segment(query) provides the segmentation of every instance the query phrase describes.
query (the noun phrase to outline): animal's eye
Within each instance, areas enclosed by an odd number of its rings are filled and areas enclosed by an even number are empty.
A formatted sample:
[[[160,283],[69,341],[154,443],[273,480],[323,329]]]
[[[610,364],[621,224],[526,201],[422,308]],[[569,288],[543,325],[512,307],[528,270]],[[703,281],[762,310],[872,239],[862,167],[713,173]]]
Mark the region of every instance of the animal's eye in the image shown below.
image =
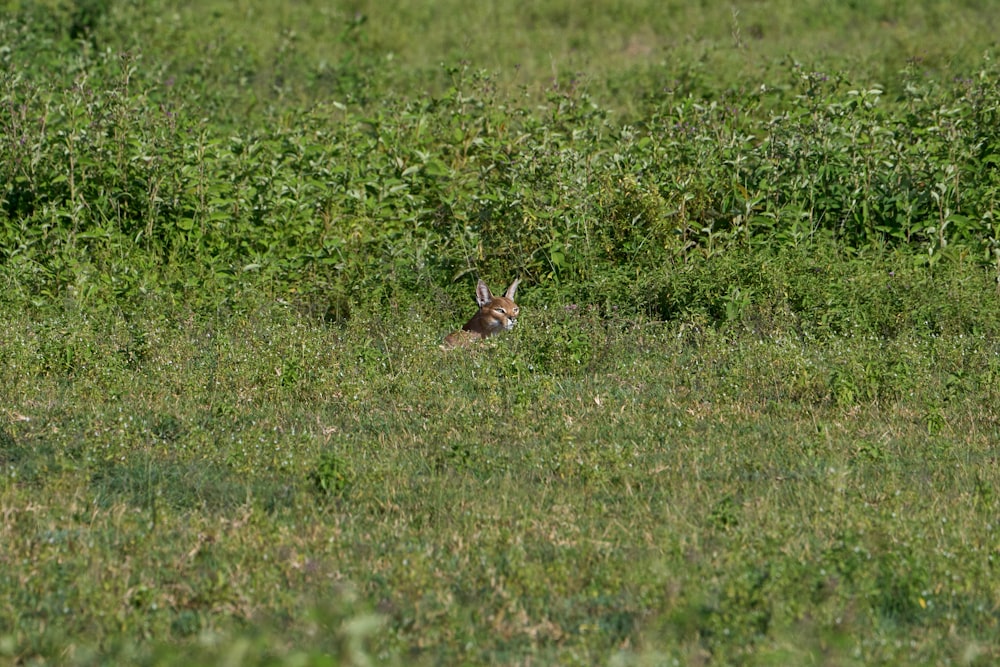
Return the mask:
[[[501,314],[506,314],[505,308],[499,307],[495,310]]]

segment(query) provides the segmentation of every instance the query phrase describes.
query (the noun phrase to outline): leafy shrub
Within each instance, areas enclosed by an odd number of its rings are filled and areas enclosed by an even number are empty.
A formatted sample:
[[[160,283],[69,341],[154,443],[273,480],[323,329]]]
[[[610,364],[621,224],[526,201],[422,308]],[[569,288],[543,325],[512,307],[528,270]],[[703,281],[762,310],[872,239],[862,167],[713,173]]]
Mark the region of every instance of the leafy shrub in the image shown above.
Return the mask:
[[[992,162],[990,63],[977,81],[950,88],[914,79],[903,99],[890,106],[880,89],[863,90],[792,67],[792,83],[779,94],[764,91],[723,104],[686,100],[670,109],[654,109],[640,127],[618,126],[586,94],[571,90],[550,94],[543,114],[501,104],[488,74],[452,69],[454,87],[442,96],[410,101],[387,98],[376,112],[364,116],[324,104],[284,115],[264,114],[237,135],[202,124],[182,87],[164,85],[144,58],[103,52],[85,55],[82,73],[54,83],[31,70],[9,70],[0,77],[0,100],[9,109],[3,141],[2,262],[16,292],[58,295],[71,288],[85,299],[131,299],[150,290],[198,294],[207,304],[248,284],[304,302],[312,309],[347,311],[352,294],[417,293],[470,272],[527,276],[537,283],[554,282],[567,290],[591,287],[614,273],[658,275],[663,266],[736,253],[753,246],[785,248],[830,239],[856,251],[893,245],[932,265],[946,258],[1000,267],[1000,247],[994,218],[998,189]],[[714,317],[738,318],[757,287],[707,295]],[[625,280],[606,298],[629,299]],[[668,314],[679,306],[660,304],[657,309]]]
[[[354,474],[347,459],[334,452],[327,452],[321,455],[313,470],[308,475],[315,491],[322,496],[343,496],[348,490],[354,480]]]

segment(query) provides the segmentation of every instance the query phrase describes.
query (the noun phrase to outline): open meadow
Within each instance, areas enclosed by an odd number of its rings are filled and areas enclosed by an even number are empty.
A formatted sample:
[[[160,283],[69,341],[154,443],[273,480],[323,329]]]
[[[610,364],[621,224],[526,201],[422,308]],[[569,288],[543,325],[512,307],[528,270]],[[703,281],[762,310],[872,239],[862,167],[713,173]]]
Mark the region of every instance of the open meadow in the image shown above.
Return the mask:
[[[674,0],[429,2],[0,0],[0,665],[652,665],[994,665],[1000,660],[1000,66],[995,62],[1000,9],[990,2],[765,0],[699,3]],[[478,277],[499,293],[517,277],[518,327],[465,349],[440,350],[441,340],[471,317]]]

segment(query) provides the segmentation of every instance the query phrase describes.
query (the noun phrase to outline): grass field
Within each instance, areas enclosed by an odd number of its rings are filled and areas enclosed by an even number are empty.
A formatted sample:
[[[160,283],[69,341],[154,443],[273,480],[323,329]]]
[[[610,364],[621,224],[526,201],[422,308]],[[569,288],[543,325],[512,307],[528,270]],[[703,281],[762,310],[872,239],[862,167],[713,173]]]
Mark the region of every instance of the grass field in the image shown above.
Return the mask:
[[[583,2],[402,3],[49,1],[0,2],[0,654],[0,665],[594,665],[991,665],[1000,660],[1000,336],[1000,69],[993,60],[1000,11],[987,2]],[[441,351],[439,342],[471,316],[476,277],[498,290],[520,276],[518,328],[467,350]]]

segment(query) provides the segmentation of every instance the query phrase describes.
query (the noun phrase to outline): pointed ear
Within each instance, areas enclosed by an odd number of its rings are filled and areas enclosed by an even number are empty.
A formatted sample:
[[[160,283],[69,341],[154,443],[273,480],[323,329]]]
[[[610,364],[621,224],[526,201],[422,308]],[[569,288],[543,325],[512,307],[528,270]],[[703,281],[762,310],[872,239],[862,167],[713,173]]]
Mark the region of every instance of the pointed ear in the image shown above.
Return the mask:
[[[493,298],[491,293],[486,283],[481,279],[477,282],[476,293],[476,301],[479,306],[482,307],[489,303]]]
[[[508,287],[505,294],[506,298],[507,298],[513,301],[515,298],[515,294],[518,286],[520,282],[520,278],[518,278]]]

